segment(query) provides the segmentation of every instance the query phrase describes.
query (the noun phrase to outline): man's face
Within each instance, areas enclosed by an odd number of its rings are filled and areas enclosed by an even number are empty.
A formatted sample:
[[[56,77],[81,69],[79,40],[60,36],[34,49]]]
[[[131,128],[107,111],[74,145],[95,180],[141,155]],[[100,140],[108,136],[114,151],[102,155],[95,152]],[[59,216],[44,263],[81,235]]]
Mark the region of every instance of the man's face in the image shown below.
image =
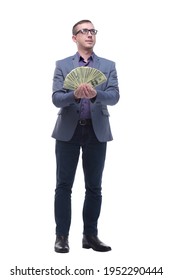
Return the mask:
[[[79,50],[88,50],[93,49],[94,46],[96,42],[96,35],[94,33],[94,27],[92,23],[86,22],[88,23],[83,23],[76,26],[76,32],[77,34],[72,36],[74,43],[75,41],[77,45]],[[92,31],[87,31],[90,30]]]

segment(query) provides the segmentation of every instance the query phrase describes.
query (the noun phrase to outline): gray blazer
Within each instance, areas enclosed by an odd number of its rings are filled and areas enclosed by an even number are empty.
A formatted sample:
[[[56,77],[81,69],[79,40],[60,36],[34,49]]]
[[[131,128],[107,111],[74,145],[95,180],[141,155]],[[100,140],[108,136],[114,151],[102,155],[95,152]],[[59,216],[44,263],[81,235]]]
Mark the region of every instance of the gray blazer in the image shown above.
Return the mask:
[[[52,137],[58,140],[65,141],[69,141],[73,135],[79,119],[80,103],[76,102],[74,96],[74,91],[64,89],[63,86],[64,80],[67,74],[73,69],[79,66],[78,63],[78,58],[77,54],[63,59],[56,62],[56,66],[53,79],[53,87],[52,102],[56,107],[61,108],[58,113],[58,117],[52,134]],[[106,105],[114,105],[118,102],[119,98],[119,91],[117,75],[115,64],[115,62],[99,57],[94,54],[93,67],[103,72],[107,76],[107,81],[100,85],[96,87],[97,93],[96,98],[92,99],[90,103],[91,117],[94,131],[97,137],[100,142],[105,142],[110,141],[113,139],[110,126],[109,117],[109,113]]]

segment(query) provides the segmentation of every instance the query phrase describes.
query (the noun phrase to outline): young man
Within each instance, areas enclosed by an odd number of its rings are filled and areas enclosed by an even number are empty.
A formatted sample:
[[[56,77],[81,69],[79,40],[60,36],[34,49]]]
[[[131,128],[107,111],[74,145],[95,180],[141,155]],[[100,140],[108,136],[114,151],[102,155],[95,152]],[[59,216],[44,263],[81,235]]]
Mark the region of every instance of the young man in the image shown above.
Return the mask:
[[[54,248],[56,252],[63,253],[69,252],[69,245],[68,238],[71,220],[71,194],[80,152],[82,149],[82,160],[85,183],[85,197],[83,207],[83,231],[82,248],[92,248],[93,250],[103,252],[112,250],[111,248],[98,239],[98,219],[100,214],[102,199],[101,188],[102,176],[105,160],[107,142],[113,140],[110,127],[107,105],[115,105],[119,99],[119,90],[116,70],[114,62],[97,56],[93,51],[96,40],[97,31],[90,20],[81,20],[74,25],[72,31],[72,39],[76,44],[78,52],[74,55],[61,60],[57,61],[53,80],[53,92],[52,99],[53,103],[56,107],[61,108],[58,114],[58,118],[53,131],[52,137],[56,139],[56,161],[57,165],[56,178],[55,204],[56,239]],[[76,90],[68,90],[63,87],[65,78],[70,71],[81,66],[86,66],[98,69],[105,74],[107,80],[103,83],[95,88],[86,83],[80,84]]]

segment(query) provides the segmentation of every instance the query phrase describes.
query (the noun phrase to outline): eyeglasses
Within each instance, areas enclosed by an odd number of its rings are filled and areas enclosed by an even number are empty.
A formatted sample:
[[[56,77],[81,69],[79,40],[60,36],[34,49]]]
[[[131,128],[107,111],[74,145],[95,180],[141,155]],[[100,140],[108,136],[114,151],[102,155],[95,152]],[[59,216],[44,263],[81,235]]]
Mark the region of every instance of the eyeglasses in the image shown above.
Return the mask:
[[[94,29],[89,29],[86,28],[82,29],[78,31],[77,31],[75,35],[77,35],[79,33],[86,35],[88,35],[90,31],[91,36],[92,35],[96,35],[98,31]]]

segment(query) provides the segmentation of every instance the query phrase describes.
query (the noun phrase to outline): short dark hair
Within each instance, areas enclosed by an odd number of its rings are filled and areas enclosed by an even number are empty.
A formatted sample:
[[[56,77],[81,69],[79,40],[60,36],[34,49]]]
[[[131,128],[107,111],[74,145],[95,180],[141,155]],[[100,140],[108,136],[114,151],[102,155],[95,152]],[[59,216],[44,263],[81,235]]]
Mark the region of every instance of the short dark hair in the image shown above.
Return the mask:
[[[77,31],[76,28],[79,24],[86,23],[93,23],[89,20],[82,20],[78,21],[73,27],[72,30],[72,34],[75,35]]]

